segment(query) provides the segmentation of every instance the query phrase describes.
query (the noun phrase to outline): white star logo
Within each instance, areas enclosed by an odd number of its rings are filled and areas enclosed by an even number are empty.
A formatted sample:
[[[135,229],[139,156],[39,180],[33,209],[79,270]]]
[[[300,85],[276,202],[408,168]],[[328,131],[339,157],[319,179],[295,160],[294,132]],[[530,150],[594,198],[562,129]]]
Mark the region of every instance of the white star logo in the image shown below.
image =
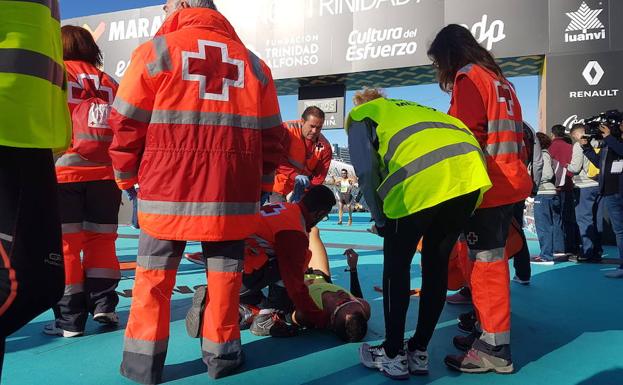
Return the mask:
[[[587,30],[592,29],[604,28],[603,23],[598,19],[598,15],[604,10],[600,9],[591,10],[585,2],[582,2],[580,8],[575,12],[569,12],[565,14],[572,20],[566,29],[567,32],[572,31],[582,31],[583,33],[587,33]]]

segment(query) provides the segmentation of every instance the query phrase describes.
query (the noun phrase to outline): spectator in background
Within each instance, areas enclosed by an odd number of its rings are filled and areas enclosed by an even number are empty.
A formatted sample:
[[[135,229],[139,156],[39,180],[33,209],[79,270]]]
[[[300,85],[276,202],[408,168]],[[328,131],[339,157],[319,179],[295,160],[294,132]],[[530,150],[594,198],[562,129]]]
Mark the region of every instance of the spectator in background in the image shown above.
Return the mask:
[[[575,124],[572,128],[570,134],[575,142],[573,146],[572,160],[567,167],[568,171],[574,174],[574,181],[576,188],[576,192],[577,202],[575,208],[576,219],[579,229],[582,248],[577,257],[577,262],[592,262],[597,263],[601,262],[603,249],[602,251],[601,239],[603,228],[603,202],[600,193],[600,188],[598,180],[598,173],[591,173],[591,169],[595,168],[584,154],[581,142],[585,134],[585,126],[582,124]]]
[[[600,169],[599,180],[600,192],[611,221],[612,227],[616,237],[616,242],[618,250],[618,258],[623,258],[623,194],[621,171],[623,168],[623,143],[621,139],[621,129],[612,130],[603,124],[600,128],[603,135],[604,145],[598,155],[585,137],[581,141],[584,153],[594,165]],[[612,278],[623,278],[623,264],[614,271],[606,273],[606,276]]]
[[[353,199],[352,191],[356,181],[354,178],[349,177],[347,169],[342,169],[341,174],[339,178],[333,178],[333,184],[337,187],[338,197],[339,198],[338,203],[339,210],[338,211],[338,220],[337,224],[342,226],[342,220],[344,209],[348,209],[348,226],[352,226],[352,221]]]
[[[554,265],[554,252],[564,250],[564,239],[561,235],[562,224],[560,196],[555,185],[555,179],[553,163],[548,149],[551,147],[552,141],[546,134],[539,132],[536,135],[542,151],[543,165],[542,173],[537,193],[534,199],[534,214],[536,229],[541,251],[540,255],[531,258],[531,263],[546,265]]]
[[[577,225],[575,221],[575,213],[573,174],[562,169],[571,162],[572,157],[573,147],[563,125],[556,125],[552,127],[552,142],[549,151],[550,157],[559,164],[558,170],[555,168],[554,172],[559,174],[559,182],[555,186],[560,190],[561,214],[562,228],[555,228],[554,231],[561,232],[558,236],[562,236],[564,240],[564,250],[555,250],[554,257],[561,260],[566,260],[568,256],[577,254],[578,250],[577,229]],[[564,179],[560,179],[561,175]]]
[[[530,259],[530,253],[529,249],[523,228],[524,220],[525,200],[517,203],[514,207],[514,213],[515,225],[518,226],[517,231],[521,238],[522,246],[519,252],[512,256],[515,270],[514,282],[524,285],[529,285],[531,276]],[[535,132],[530,125],[523,121],[523,142],[526,153],[526,158],[525,163],[532,178],[533,184],[531,195],[534,197],[538,191],[542,175],[543,167],[543,158],[540,143],[536,138]]]

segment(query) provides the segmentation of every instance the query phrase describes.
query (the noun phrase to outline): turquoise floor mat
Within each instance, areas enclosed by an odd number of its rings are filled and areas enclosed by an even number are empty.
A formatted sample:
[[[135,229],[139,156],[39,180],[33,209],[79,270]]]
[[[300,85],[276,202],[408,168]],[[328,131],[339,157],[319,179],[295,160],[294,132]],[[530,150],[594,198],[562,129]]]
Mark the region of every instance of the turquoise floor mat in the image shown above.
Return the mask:
[[[614,265],[579,265],[563,263],[548,267],[534,266],[531,285],[526,287],[512,284],[513,325],[512,342],[516,373],[512,375],[461,375],[447,370],[443,364],[444,355],[455,352],[450,339],[457,334],[455,317],[467,307],[446,305],[430,347],[431,365],[429,377],[411,377],[410,382],[420,384],[541,385],[623,385],[623,375],[623,280],[604,279],[603,273]],[[259,338],[246,331],[242,333],[246,361],[242,372],[218,381],[209,379],[201,362],[198,341],[186,336],[183,320],[195,286],[205,282],[204,271],[196,265],[182,261],[171,303],[172,311],[171,334],[164,378],[169,384],[205,384],[209,383],[234,384],[384,384],[395,383],[375,371],[366,369],[358,363],[357,350],[359,344],[344,344],[328,332],[308,331],[299,337],[291,339]],[[61,385],[80,384],[131,384],[119,374],[123,335],[123,329],[108,330],[91,321],[87,324],[87,336],[73,339],[56,338],[43,335],[41,329],[54,317],[48,311],[7,339],[2,384],[14,385],[31,384]],[[381,239],[366,232],[369,217],[356,214],[353,226],[337,226],[334,214],[329,221],[321,223],[322,237],[327,246],[334,280],[342,285],[348,286],[348,273],[343,271],[346,264],[342,254],[344,245],[355,245],[360,254],[360,278],[364,295],[372,307],[372,316],[366,341],[380,341],[383,337],[382,297],[372,287],[381,284],[382,264]],[[117,245],[120,260],[130,261],[135,258],[137,249],[136,230],[122,227]],[[118,308],[122,326],[127,322],[133,278],[133,271],[127,271],[119,286],[120,304]],[[413,296],[407,322],[408,336],[416,326],[418,299]],[[419,287],[422,278],[417,255],[411,268],[412,287]],[[200,251],[199,243],[189,243],[186,251]],[[532,253],[538,253],[538,243],[530,241]],[[616,255],[614,248],[607,248],[610,255]]]

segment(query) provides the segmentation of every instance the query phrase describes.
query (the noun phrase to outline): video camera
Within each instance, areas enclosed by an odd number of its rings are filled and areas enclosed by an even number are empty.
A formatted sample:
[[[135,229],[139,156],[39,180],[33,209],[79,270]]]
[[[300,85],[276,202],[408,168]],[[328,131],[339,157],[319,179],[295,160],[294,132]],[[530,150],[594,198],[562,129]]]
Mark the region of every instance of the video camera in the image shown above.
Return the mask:
[[[591,117],[584,120],[585,130],[585,136],[590,138],[601,139],[603,138],[602,133],[599,128],[602,124],[606,126],[610,129],[612,135],[617,138],[621,138],[621,124],[623,121],[623,113],[617,110],[608,110],[610,111],[603,112],[596,116]]]

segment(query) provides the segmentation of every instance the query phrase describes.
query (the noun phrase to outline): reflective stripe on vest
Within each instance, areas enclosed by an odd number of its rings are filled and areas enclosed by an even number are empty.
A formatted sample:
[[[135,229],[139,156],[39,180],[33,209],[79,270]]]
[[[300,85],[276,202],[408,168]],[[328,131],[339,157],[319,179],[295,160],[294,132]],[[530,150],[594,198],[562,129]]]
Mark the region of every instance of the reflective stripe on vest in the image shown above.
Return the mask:
[[[442,162],[453,156],[467,154],[471,152],[481,152],[480,147],[469,143],[457,143],[434,150],[416,159],[394,172],[386,178],[378,189],[378,193],[381,198],[385,199],[391,190],[409,178],[434,165]]]
[[[448,123],[436,122],[421,122],[405,128],[401,130],[391,138],[390,143],[389,141],[387,152],[384,157],[384,163],[386,166],[394,155],[399,146],[410,136],[427,129],[436,128],[440,128],[456,130],[463,132],[471,136],[471,133],[467,130]]]
[[[64,68],[59,19],[59,8],[57,0],[20,0],[16,1],[0,1],[0,98],[3,102],[0,106],[0,145],[23,148],[41,148],[59,150],[65,150],[71,139],[71,124],[67,105],[66,78]]]
[[[57,87],[63,88],[65,84],[65,74],[63,66],[53,60],[49,57],[40,53],[28,50],[15,48],[11,49],[0,49],[0,72],[7,73],[12,73],[33,76],[48,81]]]
[[[259,202],[245,202],[241,203],[233,202],[177,202],[155,201],[148,201],[139,199],[138,204],[138,210],[143,213],[150,214],[186,216],[212,216],[235,215],[251,215],[259,212]]]

